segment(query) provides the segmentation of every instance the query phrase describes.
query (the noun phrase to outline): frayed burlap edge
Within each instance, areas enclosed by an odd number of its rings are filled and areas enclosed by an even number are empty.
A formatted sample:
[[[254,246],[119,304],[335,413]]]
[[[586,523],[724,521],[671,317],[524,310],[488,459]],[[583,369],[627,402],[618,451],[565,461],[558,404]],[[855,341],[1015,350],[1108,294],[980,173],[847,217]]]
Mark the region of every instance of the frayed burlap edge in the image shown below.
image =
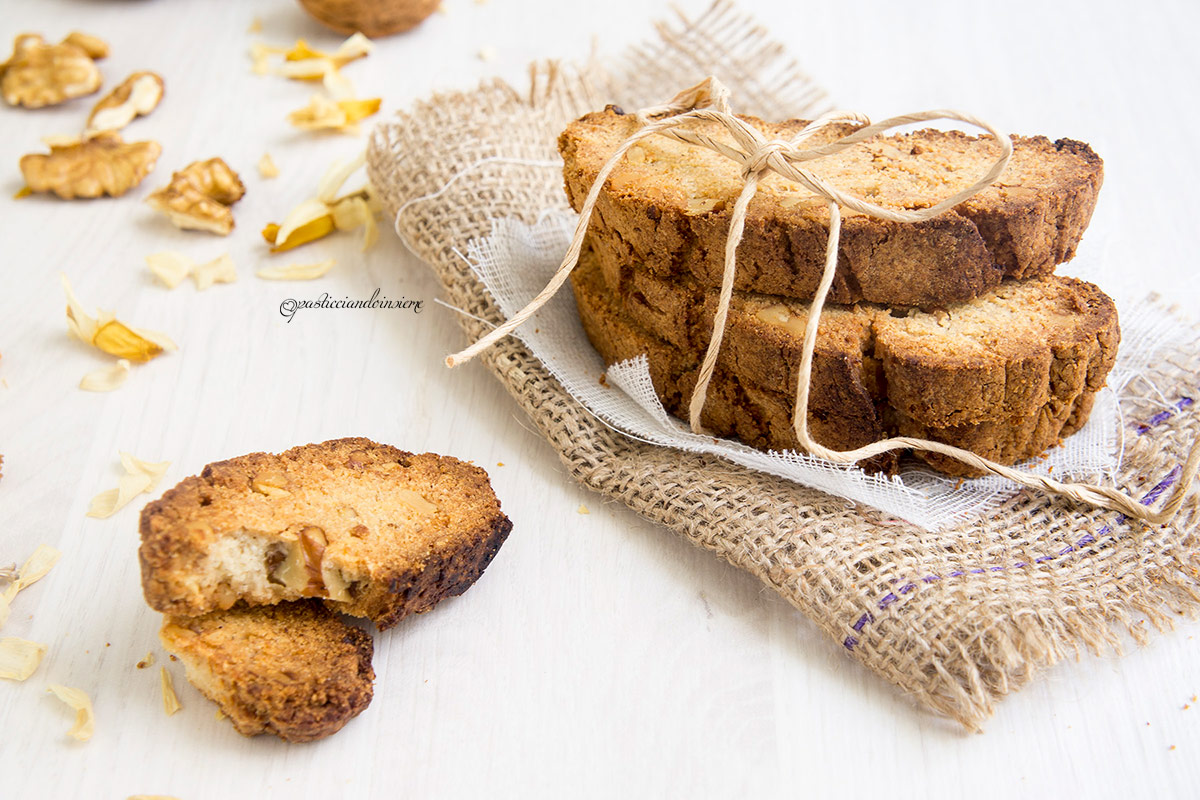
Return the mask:
[[[674,530],[764,581],[842,645],[847,653],[924,705],[976,731],[1000,699],[1064,656],[1121,649],[1122,629],[1142,643],[1151,629],[1167,630],[1177,616],[1200,613],[1200,557],[1196,553],[1199,500],[1193,492],[1172,524],[1153,527],[1126,521],[1118,515],[1024,492],[985,519],[933,534],[812,490],[717,459],[643,444],[610,430],[570,397],[519,340],[507,339],[481,356],[579,482]],[[473,92],[439,95],[375,129],[368,152],[368,170],[401,237],[437,274],[449,303],[478,318],[460,317],[467,339],[474,342],[502,317],[465,260],[468,241],[490,234],[493,220],[512,216],[531,223],[545,209],[566,207],[555,140],[569,119],[613,101],[635,107],[659,100],[711,73],[725,81],[747,111],[778,107],[798,114],[821,110],[826,100],[761,32],[720,1],[705,16],[659,27],[659,40],[634,50],[612,72],[548,64],[532,67],[531,91],[522,94],[501,81],[488,82]],[[1117,486],[1155,500],[1176,479],[1183,454],[1200,429],[1191,401],[1200,380],[1200,337],[1193,328],[1185,345],[1164,354],[1153,370],[1120,388],[1127,438]]]

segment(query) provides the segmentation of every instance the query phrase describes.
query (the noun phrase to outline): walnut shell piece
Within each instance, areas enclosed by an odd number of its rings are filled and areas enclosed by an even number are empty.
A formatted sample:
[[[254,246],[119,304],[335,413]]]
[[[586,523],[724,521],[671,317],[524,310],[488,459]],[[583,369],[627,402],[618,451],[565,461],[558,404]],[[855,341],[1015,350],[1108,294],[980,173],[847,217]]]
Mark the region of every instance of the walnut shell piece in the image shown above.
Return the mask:
[[[64,199],[94,198],[106,195],[118,197],[137,185],[152,171],[161,152],[161,146],[153,141],[125,143],[117,133],[106,132],[91,138],[52,146],[49,154],[29,154],[20,159],[20,168],[29,189],[34,192],[52,192]]]
[[[73,34],[61,43],[52,45],[36,34],[22,34],[15,39],[13,55],[4,65],[0,79],[0,94],[8,104],[32,109],[56,105],[71,99],[96,92],[101,87],[102,77],[91,53],[107,52],[107,46],[98,39],[82,34]]]
[[[232,232],[234,223],[231,206],[244,196],[245,188],[237,173],[220,157],[198,161],[173,174],[171,182],[147,197],[147,204],[166,215],[177,227],[187,230],[200,230],[224,236]]]
[[[86,133],[91,134],[106,130],[120,130],[137,117],[147,115],[157,107],[164,95],[164,80],[154,72],[140,71],[133,73],[94,106],[87,120]]]
[[[347,33],[360,32],[372,38],[403,32],[414,28],[435,11],[441,0],[299,0],[301,6],[312,16],[324,25],[338,32]]]

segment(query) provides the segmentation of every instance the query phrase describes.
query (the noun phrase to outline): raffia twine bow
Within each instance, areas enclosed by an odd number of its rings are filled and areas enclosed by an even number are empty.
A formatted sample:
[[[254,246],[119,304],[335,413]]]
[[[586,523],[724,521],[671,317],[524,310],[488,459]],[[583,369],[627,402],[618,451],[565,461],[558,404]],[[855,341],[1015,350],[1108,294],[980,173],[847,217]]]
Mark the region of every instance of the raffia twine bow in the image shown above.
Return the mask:
[[[1157,511],[1113,488],[1077,483],[1065,483],[993,462],[970,451],[939,442],[911,437],[892,437],[849,451],[830,450],[812,439],[808,432],[807,413],[814,350],[821,313],[836,271],[842,207],[885,220],[908,223],[926,220],[948,211],[992,184],[1004,171],[1012,155],[1012,140],[981,119],[954,110],[934,110],[893,117],[874,124],[864,115],[838,110],[817,118],[789,140],[767,140],[762,133],[731,113],[729,91],[712,76],[662,105],[641,110],[635,115],[642,127],[622,142],[598,173],[582,205],[574,236],[562,263],[546,287],[518,313],[467,348],[445,359],[450,368],[466,362],[523,324],[559,290],[577,264],[599,192],[631,147],[652,136],[661,135],[711,150],[738,163],[744,185],[732,209],[725,250],[722,283],[711,335],[688,412],[692,431],[702,433],[700,418],[722,343],[733,292],[737,248],[742,238],[748,206],[764,173],[773,172],[799,184],[827,201],[830,226],[823,274],[811,304],[803,340],[793,424],[798,441],[807,453],[838,464],[851,464],[892,450],[910,449],[942,454],[1032,489],[1066,497],[1078,502],[1121,512],[1128,517],[1154,524],[1169,521],[1180,508],[1200,467],[1200,441],[1194,441],[1174,491]],[[1001,148],[1001,153],[987,173],[970,186],[926,208],[911,210],[886,208],[845,193],[799,166],[807,162],[830,156],[895,127],[936,120],[956,120],[988,131]],[[847,123],[860,126],[855,131],[828,144],[805,147],[805,142],[825,127]],[[734,145],[687,127],[695,121],[713,121],[733,138]]]

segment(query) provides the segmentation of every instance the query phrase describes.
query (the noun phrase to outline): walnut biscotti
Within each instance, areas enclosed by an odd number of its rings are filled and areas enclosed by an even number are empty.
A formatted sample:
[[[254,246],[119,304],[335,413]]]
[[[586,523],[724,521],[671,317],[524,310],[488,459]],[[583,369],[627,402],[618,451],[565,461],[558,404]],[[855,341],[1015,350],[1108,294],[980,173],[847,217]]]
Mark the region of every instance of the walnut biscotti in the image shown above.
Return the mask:
[[[1024,278],[1051,273],[1056,265],[1071,258],[1090,218],[1103,177],[1103,162],[1086,144],[1066,139],[1013,137],[1014,154],[1000,181],[946,213],[922,223],[893,223],[846,211],[840,241],[838,273],[828,300],[835,303],[873,302],[893,306],[940,307],[979,297],[1007,277]],[[720,287],[730,212],[742,184],[736,163],[712,151],[655,135],[633,147],[601,191],[588,236],[601,262],[635,265],[662,277],[690,276],[705,287]],[[805,166],[845,190],[879,204],[897,208],[920,208],[962,189],[986,171],[999,152],[995,143],[953,131],[928,130],[873,139]],[[748,210],[744,237],[739,247],[736,289],[810,300],[821,276],[828,237],[828,211],[823,199],[773,173],[765,176]],[[559,138],[567,195],[577,211],[607,157],[638,127],[634,117],[611,107],[572,122]],[[803,120],[773,124],[745,117],[770,138],[790,138],[806,124]],[[848,129],[822,131],[811,141],[819,145]],[[711,123],[703,132],[722,140],[728,134]]]
[[[218,705],[239,732],[249,736],[270,732],[289,742],[308,742],[333,734],[367,707],[373,696],[372,642],[369,634],[342,621],[315,599],[263,607],[238,607],[197,617],[167,617],[159,635],[164,648],[182,661],[189,681]]]
[[[892,434],[922,436],[966,448],[1005,464],[1037,455],[1082,424],[1114,360],[1119,331],[1113,302],[1091,284],[1054,276],[1033,281],[1004,284],[978,300],[934,314],[908,312],[899,317],[872,305],[827,309],[820,325],[812,377],[809,425],[815,440],[835,449],[850,449]],[[791,418],[806,309],[800,302],[738,292],[732,304],[725,338],[703,421],[715,433],[736,435],[751,445],[769,449],[797,448]],[[586,254],[573,278],[576,299],[589,338],[609,363],[646,352],[656,388],[667,409],[684,416],[711,325],[715,299],[696,298],[665,281],[657,287],[657,306],[640,292],[614,292],[605,282],[596,260]],[[926,459],[950,474],[971,474],[951,459]]]
[[[973,301],[933,312],[895,311],[864,303],[846,307],[828,306],[823,313],[816,346],[812,394],[816,407],[829,396],[838,407],[845,406],[847,393],[887,399],[888,405],[920,423],[938,428],[1033,415],[1053,399],[1068,404],[1085,391],[1099,391],[1114,362],[1120,335],[1115,305],[1096,285],[1071,278],[1053,275],[1021,281],[1007,281]],[[794,392],[799,370],[802,339],[808,316],[808,303],[753,293],[734,292],[720,358],[746,382],[776,392]],[[687,280],[667,281],[635,268],[618,274],[600,269],[606,285],[633,321],[682,350],[703,353],[709,342],[718,296]]]
[[[256,453],[212,464],[198,476],[186,479],[142,510],[140,558],[144,593],[149,606],[168,615],[193,616],[229,608],[239,601],[258,606],[311,597],[320,598],[333,610],[370,619],[382,630],[392,626],[409,613],[425,611],[444,598],[462,593],[483,573],[512,528],[482,469],[450,457],[428,454],[416,455],[363,439],[344,439],[294,448],[279,455]]]

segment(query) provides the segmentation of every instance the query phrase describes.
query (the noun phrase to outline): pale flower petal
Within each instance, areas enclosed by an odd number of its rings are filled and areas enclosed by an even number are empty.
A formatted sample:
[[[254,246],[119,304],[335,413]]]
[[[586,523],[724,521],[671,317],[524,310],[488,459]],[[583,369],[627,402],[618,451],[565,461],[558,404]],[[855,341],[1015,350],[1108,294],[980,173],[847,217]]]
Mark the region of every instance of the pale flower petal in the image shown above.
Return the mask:
[[[12,637],[6,637],[0,641],[0,678],[17,681],[24,681],[35,672],[47,650],[47,645],[23,639]]]
[[[145,260],[151,272],[170,289],[176,288],[190,273],[194,265],[192,259],[180,253],[172,251],[164,251],[147,255]]]
[[[164,709],[167,716],[171,716],[182,708],[182,706],[174,690],[171,676],[164,665],[160,670],[161,689]]]
[[[76,718],[73,727],[68,731],[68,735],[80,741],[86,741],[92,737],[94,730],[94,715],[91,701],[87,694],[81,690],[57,684],[50,684],[47,689],[76,712]]]
[[[261,177],[265,179],[275,178],[280,174],[280,170],[269,153],[264,153],[258,162],[257,167]]]
[[[256,273],[258,277],[269,280],[289,281],[294,280],[311,280],[319,278],[328,273],[335,264],[335,260],[329,260],[313,264],[294,264],[283,267],[267,267],[260,270]]]
[[[95,518],[107,518],[126,505],[135,497],[142,493],[153,491],[167,471],[171,462],[146,462],[122,451],[121,460],[126,474],[119,479],[117,488],[104,491],[96,495],[90,503],[87,516]]]
[[[347,162],[335,161],[326,171],[320,180],[316,196],[318,201],[327,205],[335,202],[342,187],[349,178],[353,174],[365,164],[366,153],[364,149],[359,155]]]
[[[194,268],[191,276],[198,290],[204,290],[210,287],[215,283],[231,283],[237,281],[237,272],[233,260],[227,253],[218,258]]]
[[[130,361],[121,358],[117,363],[106,367],[101,367],[86,374],[80,381],[79,388],[86,391],[97,392],[108,392],[119,388],[125,381],[130,371]]]
[[[279,244],[286,242],[292,233],[298,228],[328,214],[329,210],[324,203],[317,199],[310,199],[293,208],[283,220],[275,237],[275,242]]]

